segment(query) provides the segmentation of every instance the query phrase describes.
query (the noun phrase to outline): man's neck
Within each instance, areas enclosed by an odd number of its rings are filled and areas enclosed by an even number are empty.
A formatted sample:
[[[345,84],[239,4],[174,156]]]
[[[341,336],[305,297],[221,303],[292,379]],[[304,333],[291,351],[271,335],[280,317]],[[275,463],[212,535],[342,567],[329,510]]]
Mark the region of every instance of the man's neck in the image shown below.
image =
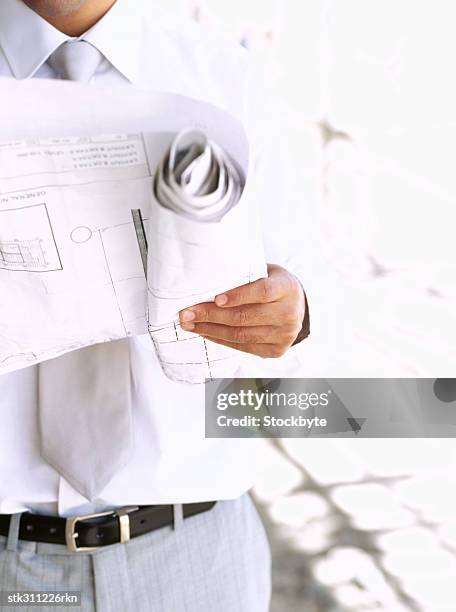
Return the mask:
[[[73,37],[77,37],[83,34],[100,20],[116,2],[116,0],[92,0],[86,3],[79,9],[67,16],[61,17],[51,17],[43,16],[43,18],[53,25],[57,29],[69,36]]]

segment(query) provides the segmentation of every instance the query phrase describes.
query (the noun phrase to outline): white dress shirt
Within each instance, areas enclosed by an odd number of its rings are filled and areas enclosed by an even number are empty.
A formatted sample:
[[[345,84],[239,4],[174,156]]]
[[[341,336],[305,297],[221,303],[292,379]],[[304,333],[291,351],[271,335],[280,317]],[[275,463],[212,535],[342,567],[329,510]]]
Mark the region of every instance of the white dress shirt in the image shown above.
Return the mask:
[[[65,516],[132,504],[156,504],[194,502],[239,497],[252,485],[252,454],[254,442],[250,440],[214,440],[204,438],[204,386],[191,387],[170,381],[162,372],[148,337],[131,338],[133,389],[134,454],[130,462],[112,480],[95,503],[90,503],[76,491],[40,457],[38,437],[36,367],[0,376],[0,513],[11,513],[28,509],[36,512],[55,513]],[[163,13],[159,14],[153,1],[118,0],[104,18],[83,36],[106,57],[92,80],[95,85],[132,83],[141,87],[178,93],[215,104],[240,117],[246,117],[252,104],[248,55],[239,45],[221,39],[190,22],[178,22]],[[46,61],[53,51],[68,38],[32,11],[20,0],[0,0],[0,75],[18,78],[56,78]],[[286,264],[286,236],[279,230],[286,227],[288,220],[284,202],[278,201],[277,189],[265,183],[263,192],[269,196],[264,201],[266,250],[269,261]],[[240,365],[239,376],[258,374],[261,360],[239,353]],[[7,117],[7,109],[0,107],[0,112]],[[68,440],[68,444],[77,444],[78,440]]]

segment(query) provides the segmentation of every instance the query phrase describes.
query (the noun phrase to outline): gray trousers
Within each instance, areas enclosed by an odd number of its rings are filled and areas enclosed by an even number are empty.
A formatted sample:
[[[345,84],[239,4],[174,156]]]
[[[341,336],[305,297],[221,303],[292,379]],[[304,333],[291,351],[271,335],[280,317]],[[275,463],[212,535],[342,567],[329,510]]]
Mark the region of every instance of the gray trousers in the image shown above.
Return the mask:
[[[220,502],[209,512],[176,522],[175,527],[166,527],[137,538],[125,544],[114,544],[93,553],[71,553],[65,546],[17,540],[17,520],[13,521],[8,538],[0,536],[0,591],[82,591],[82,604],[80,608],[60,606],[1,608],[7,610],[29,610],[126,612],[268,612],[270,596],[270,550],[263,524],[248,494],[236,500]]]

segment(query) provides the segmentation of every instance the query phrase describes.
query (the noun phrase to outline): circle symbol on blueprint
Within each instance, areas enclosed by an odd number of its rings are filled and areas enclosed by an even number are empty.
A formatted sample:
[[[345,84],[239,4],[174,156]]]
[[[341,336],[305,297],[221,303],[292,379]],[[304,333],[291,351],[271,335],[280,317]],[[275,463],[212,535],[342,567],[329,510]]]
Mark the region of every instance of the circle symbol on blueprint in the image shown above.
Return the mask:
[[[74,229],[73,230],[70,235],[72,241],[77,244],[81,244],[87,242],[91,239],[92,235],[92,231],[89,227],[81,226]]]

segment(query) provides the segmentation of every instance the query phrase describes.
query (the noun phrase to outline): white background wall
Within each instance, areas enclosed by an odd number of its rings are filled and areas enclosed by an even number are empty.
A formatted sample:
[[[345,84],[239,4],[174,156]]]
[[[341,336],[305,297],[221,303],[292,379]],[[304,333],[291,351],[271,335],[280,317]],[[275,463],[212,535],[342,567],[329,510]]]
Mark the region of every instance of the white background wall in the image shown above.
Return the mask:
[[[398,376],[454,377],[456,358],[456,182],[454,143],[456,120],[454,5],[450,0],[417,3],[410,0],[173,0],[175,7],[241,40],[246,38],[261,67],[290,153],[295,214],[290,223],[302,226],[301,253],[313,312],[313,337],[301,350],[301,376]],[[274,611],[383,610],[389,612],[454,610],[456,563],[456,446],[453,440],[316,440],[279,441],[276,445],[265,444],[261,459],[262,471],[254,491],[269,523],[275,561]]]

